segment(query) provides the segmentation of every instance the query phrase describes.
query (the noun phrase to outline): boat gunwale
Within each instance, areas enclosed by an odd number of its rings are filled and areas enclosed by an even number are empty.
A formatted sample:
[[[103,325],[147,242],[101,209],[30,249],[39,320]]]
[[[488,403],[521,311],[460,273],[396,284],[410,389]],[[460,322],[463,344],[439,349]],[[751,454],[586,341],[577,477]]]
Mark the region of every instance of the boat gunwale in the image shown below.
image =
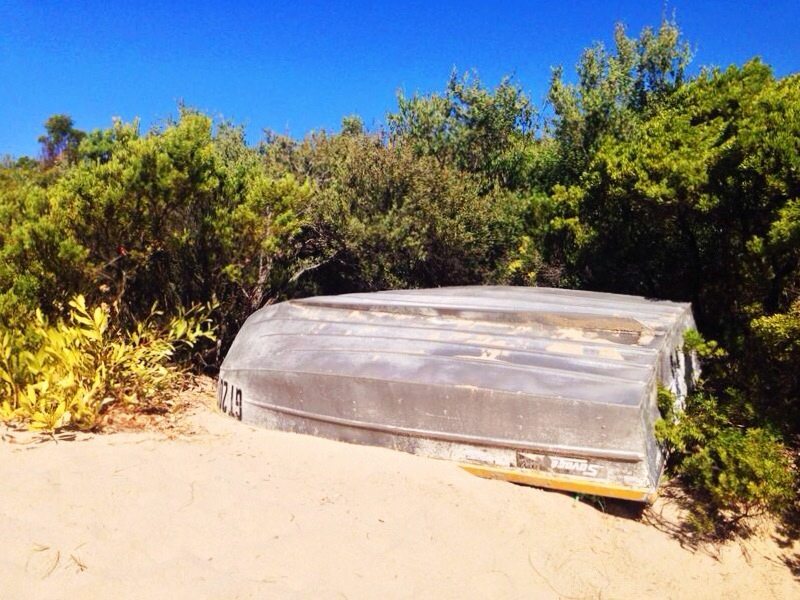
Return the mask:
[[[525,485],[531,485],[558,491],[594,495],[600,495],[608,497],[651,504],[655,501],[658,493],[658,486],[646,488],[637,486],[630,486],[618,483],[611,480],[597,480],[586,477],[573,476],[533,469],[524,469],[508,467],[500,467],[478,463],[462,462],[458,465],[470,474],[488,479],[502,480]]]
[[[339,310],[350,310],[368,313],[400,314],[423,317],[433,316],[420,311],[406,310],[418,308],[431,310],[436,316],[456,318],[474,322],[479,321],[510,325],[523,326],[528,323],[537,323],[545,326],[578,329],[584,331],[632,334],[645,334],[655,335],[668,331],[672,325],[653,327],[633,317],[620,317],[612,316],[608,318],[624,321],[630,321],[639,325],[640,329],[617,327],[604,327],[573,324],[556,325],[545,322],[541,320],[520,318],[519,320],[494,321],[488,317],[492,315],[517,315],[521,317],[528,315],[551,315],[555,317],[562,317],[566,315],[573,315],[579,319],[589,320],[597,315],[586,313],[576,313],[548,311],[501,309],[478,307],[461,307],[455,306],[439,307],[428,304],[412,304],[408,303],[395,305],[381,304],[366,304],[362,305],[342,303],[304,302],[300,300],[290,300],[290,304]],[[461,316],[470,313],[477,316]]]
[[[567,290],[571,293],[560,293],[557,288],[513,286],[506,287],[498,286],[479,286],[485,292],[481,295],[468,297],[501,301],[505,299],[491,293],[495,291],[503,291],[506,298],[511,295],[523,302],[547,304],[558,306],[563,304],[553,298],[573,298],[572,306],[587,308],[615,308],[627,312],[635,312],[634,307],[641,308],[640,312],[652,314],[682,312],[690,308],[691,304],[661,300],[649,299],[642,297],[621,295],[625,299],[620,301],[618,294],[610,294],[615,298],[596,297],[597,292],[588,292],[592,295],[575,294],[578,290]],[[387,290],[376,292],[357,292],[335,295],[310,296],[303,298],[296,298],[289,301],[313,303],[320,301],[326,302],[335,299],[368,301],[373,299],[386,299],[390,302],[426,302],[430,299],[462,301],[467,297],[456,294],[438,293],[422,293],[429,290],[410,289],[398,290]],[[470,285],[462,288],[431,288],[437,292],[458,289],[469,289]],[[627,307],[621,307],[622,303]]]
[[[492,304],[491,300],[497,299],[490,296],[480,296],[476,298],[489,301],[485,303],[478,302],[474,304],[464,303],[465,299],[459,296],[398,294],[391,292],[377,292],[377,298],[369,297],[369,293],[358,293],[333,296],[316,296],[292,299],[288,302],[317,306],[328,306],[333,308],[355,306],[359,309],[366,309],[373,307],[377,310],[384,308],[446,308],[453,311],[472,311],[504,314],[531,313],[577,314],[592,315],[599,313],[619,319],[632,320],[647,328],[653,328],[639,319],[663,317],[669,319],[686,311],[687,307],[676,305],[664,305],[654,301],[644,301],[636,306],[634,302],[627,303],[632,307],[621,307],[613,301],[581,302],[572,302],[565,307],[565,303],[546,299],[524,299],[521,294],[516,294],[520,301],[518,307],[503,305],[499,303]],[[614,311],[627,313],[622,315],[610,315]],[[536,308],[537,303],[542,308]]]
[[[403,294],[423,293],[419,295],[441,296],[441,291],[458,290],[473,290],[478,287],[488,295],[495,291],[511,292],[517,295],[532,293],[563,297],[572,297],[608,299],[612,297],[614,301],[630,304],[657,304],[667,306],[678,306],[691,309],[691,302],[670,300],[637,295],[603,291],[588,290],[546,286],[500,285],[474,285],[463,285],[443,286],[431,288],[412,288],[381,290],[374,292],[356,292],[339,294],[343,296],[361,294],[374,294],[379,295],[392,293]]]
[[[527,450],[549,455],[567,456],[583,458],[591,458],[630,463],[643,462],[646,458],[644,454],[633,451],[600,449],[568,445],[548,444],[519,440],[513,440],[435,431],[385,424],[373,423],[329,415],[324,415],[299,409],[272,404],[260,401],[246,400],[246,403],[276,412],[327,423],[400,435],[466,444],[476,446],[505,448],[515,450]]]

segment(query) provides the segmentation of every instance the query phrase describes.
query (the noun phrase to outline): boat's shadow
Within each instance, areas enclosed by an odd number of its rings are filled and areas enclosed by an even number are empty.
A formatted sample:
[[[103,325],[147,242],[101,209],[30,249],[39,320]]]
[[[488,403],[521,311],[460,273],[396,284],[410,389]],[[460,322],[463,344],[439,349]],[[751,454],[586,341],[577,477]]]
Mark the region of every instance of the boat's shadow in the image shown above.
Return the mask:
[[[545,492],[565,496],[571,498],[576,502],[589,506],[605,514],[636,521],[642,520],[643,516],[648,508],[646,504],[639,502],[618,499],[594,495],[571,492],[554,489],[537,488]],[[532,487],[526,484],[522,484],[512,483],[524,487]]]

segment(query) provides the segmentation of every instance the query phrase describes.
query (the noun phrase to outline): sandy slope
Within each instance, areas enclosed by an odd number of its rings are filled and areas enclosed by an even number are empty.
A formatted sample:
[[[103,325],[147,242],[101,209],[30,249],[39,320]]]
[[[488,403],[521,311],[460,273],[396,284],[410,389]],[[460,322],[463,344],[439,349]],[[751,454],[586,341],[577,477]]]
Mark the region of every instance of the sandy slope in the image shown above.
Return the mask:
[[[451,464],[375,448],[353,446],[309,437],[253,429],[203,408],[191,417],[193,434],[133,433],[81,437],[75,441],[25,443],[26,436],[6,435],[0,446],[0,598],[309,598],[640,598],[781,598],[800,597],[800,583],[782,561],[797,556],[798,548],[780,549],[769,535],[710,551],[690,552],[666,532],[646,522],[608,514],[565,495],[473,477]],[[669,514],[672,507],[660,505],[655,510]]]

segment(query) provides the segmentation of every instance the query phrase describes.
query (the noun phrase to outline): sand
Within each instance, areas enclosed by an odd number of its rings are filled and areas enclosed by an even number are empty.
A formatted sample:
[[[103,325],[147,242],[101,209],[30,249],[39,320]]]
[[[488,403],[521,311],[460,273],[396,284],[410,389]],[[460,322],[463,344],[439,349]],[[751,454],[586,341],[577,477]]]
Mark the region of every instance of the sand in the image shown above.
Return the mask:
[[[640,517],[626,505],[591,506],[569,495],[472,477],[452,463],[292,434],[255,429],[216,413],[209,391],[182,426],[166,431],[77,436],[74,441],[49,441],[6,430],[0,448],[0,592],[1,598],[775,598],[800,598],[800,581],[786,564],[800,557],[797,545],[782,548],[768,530],[743,542],[691,549],[672,533],[676,508],[664,499]]]

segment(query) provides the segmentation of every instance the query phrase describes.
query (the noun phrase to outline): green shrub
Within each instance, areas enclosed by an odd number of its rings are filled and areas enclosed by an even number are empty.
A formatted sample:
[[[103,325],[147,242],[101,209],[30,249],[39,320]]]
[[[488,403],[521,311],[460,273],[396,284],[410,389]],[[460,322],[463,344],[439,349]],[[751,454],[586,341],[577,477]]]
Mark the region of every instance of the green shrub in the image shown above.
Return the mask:
[[[346,135],[316,134],[299,143],[277,137],[263,147],[270,160],[281,155],[288,158],[295,180],[311,182],[309,198],[303,198],[297,211],[303,215],[299,230],[288,242],[299,247],[294,256],[291,280],[298,283],[294,293],[330,293],[485,283],[506,276],[499,267],[517,247],[532,208],[530,200],[497,186],[489,186],[476,174],[465,172],[433,156],[418,156],[411,142],[391,141],[381,134],[350,132]],[[282,162],[269,167],[279,172],[287,167]]]
[[[672,469],[686,484],[695,501],[691,507],[692,523],[703,533],[718,531],[747,517],[765,513],[778,514],[788,508],[794,497],[795,476],[790,454],[778,436],[763,427],[744,428],[732,423],[715,398],[706,394],[698,394],[689,398],[685,412],[677,415],[669,411],[663,412],[664,417],[656,423],[656,435],[667,447],[671,454]],[[671,406],[671,399],[666,398],[660,404]],[[666,397],[670,392],[662,391]]]
[[[780,312],[754,319],[750,323],[753,371],[750,380],[751,386],[764,397],[760,407],[767,416],[784,425],[785,430],[797,430],[800,423],[800,373],[798,367],[800,363],[800,299],[796,299],[785,312]]]
[[[105,408],[114,403],[130,405],[160,402],[170,395],[180,371],[173,362],[183,348],[191,348],[200,339],[214,337],[207,316],[211,307],[194,307],[160,323],[161,313],[153,308],[149,317],[129,331],[123,331],[113,324],[108,307],[88,308],[83,296],[78,296],[69,302],[69,319],[50,322],[38,309],[32,323],[24,330],[6,329],[0,332],[0,419],[21,421],[36,429],[52,430],[68,426],[86,429],[94,427]]]
[[[720,347],[716,341],[712,340],[707,340],[695,329],[691,329],[684,332],[684,350],[687,352],[695,352],[700,359],[722,358],[727,355],[726,351]]]
[[[787,507],[793,496],[794,475],[789,455],[777,436],[762,428],[744,429],[726,426],[702,446],[696,447],[694,453],[686,457],[681,467],[684,476],[693,486],[707,491],[712,509],[743,516],[764,513],[779,513]]]

